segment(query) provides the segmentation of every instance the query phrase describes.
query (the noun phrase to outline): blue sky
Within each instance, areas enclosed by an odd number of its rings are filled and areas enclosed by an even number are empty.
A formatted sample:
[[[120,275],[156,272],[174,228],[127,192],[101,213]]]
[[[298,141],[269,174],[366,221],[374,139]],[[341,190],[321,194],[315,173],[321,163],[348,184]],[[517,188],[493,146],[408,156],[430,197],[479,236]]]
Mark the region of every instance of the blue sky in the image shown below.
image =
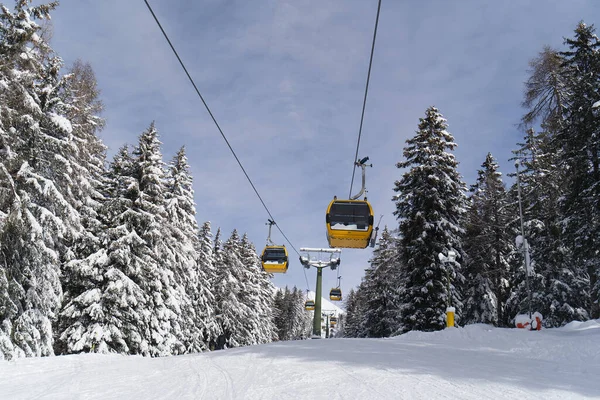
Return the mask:
[[[216,118],[275,219],[295,247],[327,247],[324,218],[326,206],[334,195],[348,197],[377,4],[377,0],[209,0],[197,1],[153,0],[149,1]],[[523,112],[520,105],[529,62],[546,45],[559,48],[581,19],[590,24],[600,22],[600,4],[593,0],[501,1],[411,1],[383,0],[359,157],[369,156],[374,167],[367,170],[367,193],[377,216],[383,214],[382,226],[397,227],[392,200],[394,183],[403,173],[394,165],[401,160],[405,140],[413,136],[427,107],[435,105],[446,118],[458,147],[455,152],[465,183],[472,184],[488,150],[497,158],[505,175],[515,169],[508,160],[522,136],[516,126]],[[136,143],[138,135],[154,120],[162,140],[165,160],[170,160],[181,145],[185,145],[193,173],[199,223],[208,220],[227,237],[234,228],[247,233],[260,252],[266,241],[268,216],[184,74],[142,0],[63,0],[53,15],[54,33],[52,45],[68,66],[78,58],[91,63],[101,88],[107,126],[100,136],[109,147],[110,157],[123,143]],[[370,249],[343,251],[340,271],[344,292],[359,284],[372,253]],[[275,276],[274,284],[307,287],[303,270],[294,253],[288,274]],[[324,291],[337,284],[335,272],[325,271]],[[315,269],[307,271],[310,288],[314,291]],[[283,237],[275,230],[271,238],[283,244]],[[355,179],[354,192],[361,186]]]

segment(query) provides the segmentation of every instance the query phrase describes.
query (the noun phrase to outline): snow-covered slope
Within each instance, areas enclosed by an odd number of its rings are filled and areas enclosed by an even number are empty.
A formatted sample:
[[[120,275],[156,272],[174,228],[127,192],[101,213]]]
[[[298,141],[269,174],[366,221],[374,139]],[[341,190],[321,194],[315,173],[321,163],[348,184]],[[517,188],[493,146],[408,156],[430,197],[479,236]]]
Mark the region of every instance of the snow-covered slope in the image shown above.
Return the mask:
[[[600,320],[583,323],[573,323],[563,328],[535,332],[513,329],[498,329],[481,324],[430,333],[413,332],[392,339],[327,339],[286,342],[200,354],[151,359],[141,357],[87,354],[0,362],[0,399],[290,399],[477,399],[567,399],[600,398]]]

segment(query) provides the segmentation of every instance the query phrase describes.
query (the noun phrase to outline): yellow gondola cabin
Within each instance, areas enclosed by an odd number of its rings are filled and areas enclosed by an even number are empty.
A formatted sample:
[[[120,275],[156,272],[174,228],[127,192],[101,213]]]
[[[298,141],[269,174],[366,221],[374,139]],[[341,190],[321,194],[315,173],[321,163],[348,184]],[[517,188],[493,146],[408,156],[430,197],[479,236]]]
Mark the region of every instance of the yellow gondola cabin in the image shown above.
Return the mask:
[[[270,246],[266,246],[262,253],[261,258],[262,266],[265,271],[269,273],[285,273],[288,268],[288,254],[285,246],[279,246],[274,245]]]
[[[328,206],[326,214],[327,236],[330,247],[343,248],[366,248],[369,244],[373,230],[373,211],[370,203],[365,200],[338,200],[335,196]]]
[[[342,299],[342,292],[340,288],[332,288],[330,291],[330,300],[335,301],[341,301]]]
[[[312,300],[306,300],[305,303],[305,309],[309,311],[311,311],[315,309],[315,302]]]

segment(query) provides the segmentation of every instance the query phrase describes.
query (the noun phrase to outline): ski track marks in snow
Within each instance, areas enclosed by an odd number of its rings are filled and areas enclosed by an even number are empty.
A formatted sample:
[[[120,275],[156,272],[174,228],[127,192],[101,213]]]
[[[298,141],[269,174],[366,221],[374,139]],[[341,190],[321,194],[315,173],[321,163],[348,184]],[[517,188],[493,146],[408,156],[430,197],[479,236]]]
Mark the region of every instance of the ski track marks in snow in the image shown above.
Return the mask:
[[[499,329],[484,325],[476,325],[430,333],[414,332],[388,339],[324,339],[277,343],[206,353],[150,359],[136,356],[85,354],[67,356],[23,359],[0,362],[0,399],[125,399],[130,400],[169,399],[246,399],[250,400],[283,399],[369,400],[388,399],[539,399],[550,400],[600,398],[600,386],[597,378],[600,374],[600,320],[536,332],[512,329]]]
[[[213,360],[214,357],[208,357],[207,359],[209,360],[211,365],[218,371],[219,375],[222,379],[224,385],[218,380],[210,379],[211,385],[219,389],[224,388],[224,396],[217,395],[216,399],[217,398],[222,399],[228,399],[232,400],[235,399],[233,385],[231,377],[229,373],[224,368],[220,367],[218,363]]]

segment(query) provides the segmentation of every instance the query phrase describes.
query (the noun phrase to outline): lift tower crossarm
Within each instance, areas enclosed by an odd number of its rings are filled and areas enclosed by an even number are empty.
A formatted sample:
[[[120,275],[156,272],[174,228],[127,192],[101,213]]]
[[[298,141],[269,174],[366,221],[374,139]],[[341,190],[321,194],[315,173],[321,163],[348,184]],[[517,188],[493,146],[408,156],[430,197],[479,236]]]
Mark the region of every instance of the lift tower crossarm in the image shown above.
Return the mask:
[[[311,266],[317,269],[317,277],[315,295],[315,303],[313,323],[313,338],[321,338],[321,318],[322,306],[321,302],[322,292],[322,272],[324,268],[328,267],[334,270],[340,265],[341,259],[340,257],[341,249],[337,248],[301,248],[300,251],[308,254],[300,256],[300,261],[303,266],[309,270]],[[314,259],[311,259],[310,253],[329,253],[329,260]]]
[[[300,248],[300,251],[303,252],[314,252],[333,253],[341,253],[341,249],[337,248]]]

